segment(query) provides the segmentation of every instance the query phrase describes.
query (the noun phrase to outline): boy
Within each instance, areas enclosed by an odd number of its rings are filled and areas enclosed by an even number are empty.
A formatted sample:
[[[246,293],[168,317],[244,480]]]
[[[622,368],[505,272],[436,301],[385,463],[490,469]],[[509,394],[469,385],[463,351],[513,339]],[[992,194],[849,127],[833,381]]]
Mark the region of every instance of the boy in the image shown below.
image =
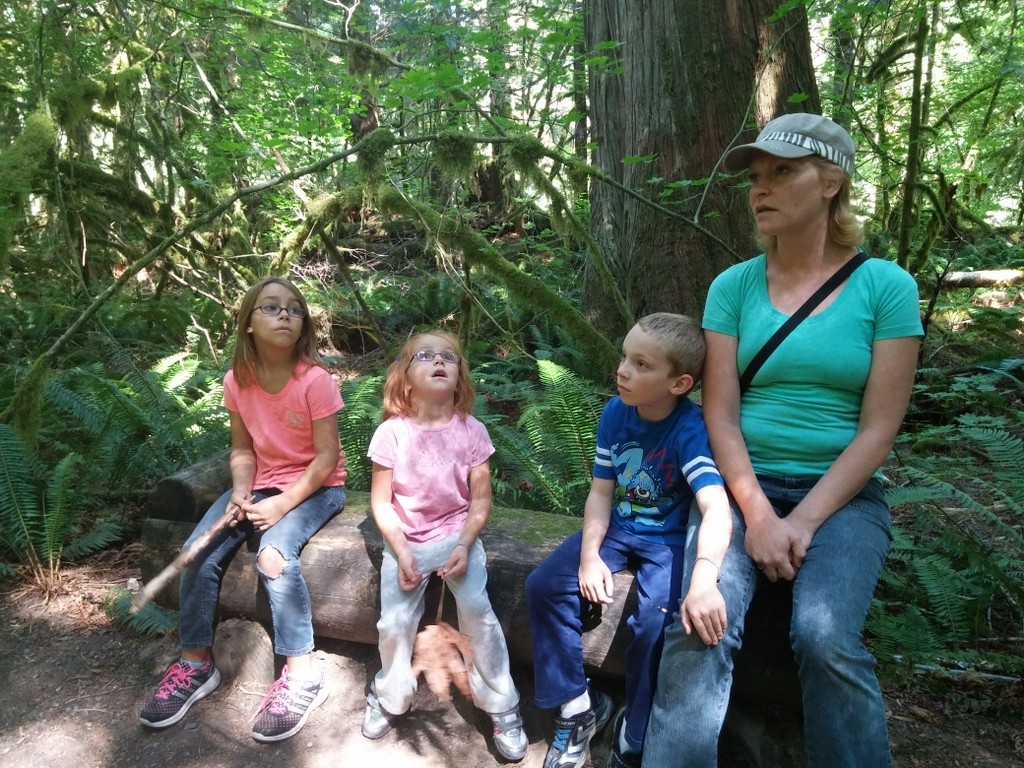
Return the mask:
[[[695,630],[707,644],[716,644],[725,630],[725,603],[715,584],[731,532],[731,513],[723,482],[712,457],[700,409],[686,397],[702,373],[705,348],[700,326],[687,316],[656,312],[641,319],[628,333],[622,345],[622,360],[616,372],[618,395],[607,404],[599,421],[592,484],[585,506],[582,531],[569,538],[526,579],[526,600],[531,624],[537,706],[544,708],[558,707],[553,742],[546,755],[543,768],[576,768],[583,763],[591,739],[609,720],[613,707],[610,697],[588,686],[583,664],[582,619],[587,603],[608,604],[613,600],[612,573],[629,568],[635,571],[639,607],[627,621],[634,634],[626,658],[626,704],[616,716],[612,752],[607,766],[639,766],[660,658],[663,634],[681,595],[689,508],[694,497],[702,514],[695,558],[690,565],[689,591],[679,610],[686,633]]]

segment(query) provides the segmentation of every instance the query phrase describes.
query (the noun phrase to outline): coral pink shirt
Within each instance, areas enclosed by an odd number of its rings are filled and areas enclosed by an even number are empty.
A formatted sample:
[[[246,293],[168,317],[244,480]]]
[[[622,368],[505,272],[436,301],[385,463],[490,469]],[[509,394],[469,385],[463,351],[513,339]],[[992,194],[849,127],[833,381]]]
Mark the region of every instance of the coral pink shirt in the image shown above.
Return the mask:
[[[269,394],[257,383],[245,388],[239,386],[234,377],[233,370],[229,370],[224,381],[224,404],[229,410],[239,414],[252,439],[257,462],[257,469],[253,489],[276,488],[283,491],[298,479],[315,457],[312,425],[314,421],[328,417],[336,413],[344,406],[338,386],[329,372],[323,368],[299,363],[284,388],[278,394]],[[343,454],[339,453],[338,464],[324,482],[324,486],[344,485],[346,476]]]
[[[373,462],[392,470],[392,504],[407,540],[416,543],[439,540],[461,530],[467,518],[470,501],[469,472],[489,459],[495,450],[485,426],[474,417],[456,414],[446,426],[434,429],[422,427],[406,416],[395,416],[388,419],[377,428],[370,442],[367,455]]]

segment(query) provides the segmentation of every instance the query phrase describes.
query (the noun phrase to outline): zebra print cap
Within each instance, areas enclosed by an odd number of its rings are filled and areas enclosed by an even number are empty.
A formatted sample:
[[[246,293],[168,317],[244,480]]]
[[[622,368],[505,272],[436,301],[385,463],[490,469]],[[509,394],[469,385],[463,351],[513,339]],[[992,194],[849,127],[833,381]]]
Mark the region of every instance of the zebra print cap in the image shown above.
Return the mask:
[[[817,155],[841,167],[848,175],[852,175],[854,168],[855,146],[846,130],[828,118],[810,113],[794,113],[778,117],[766,124],[754,142],[735,147],[727,152],[722,161],[723,168],[730,173],[746,169],[750,164],[754,151],[760,151],[777,157],[796,158]]]

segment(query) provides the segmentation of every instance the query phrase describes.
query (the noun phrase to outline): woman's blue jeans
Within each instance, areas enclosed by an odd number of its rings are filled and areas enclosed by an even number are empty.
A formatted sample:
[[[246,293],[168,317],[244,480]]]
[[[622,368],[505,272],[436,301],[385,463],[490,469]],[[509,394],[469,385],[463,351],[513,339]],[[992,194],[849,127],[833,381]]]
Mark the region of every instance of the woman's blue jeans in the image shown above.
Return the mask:
[[[321,487],[260,536],[259,553],[268,547],[276,549],[287,562],[278,577],[271,578],[257,566],[259,577],[268,597],[272,616],[275,653],[285,657],[303,656],[313,650],[312,610],[308,590],[301,573],[300,552],[307,542],[344,504],[344,486]],[[180,588],[180,642],[183,649],[209,648],[213,642],[213,627],[222,577],[233,556],[253,530],[252,522],[242,521],[236,527],[224,529],[192,562],[182,573]],[[184,545],[185,549],[225,514],[231,495],[230,489],[214,502]],[[275,493],[259,490],[253,494],[257,501]]]
[[[881,485],[873,479],[851,501],[827,519],[814,536],[793,586],[793,615],[790,637],[798,666],[803,698],[806,761],[808,768],[887,768],[891,763],[884,707],[873,658],[862,643],[861,632],[891,539],[891,520]],[[745,614],[757,587],[759,573],[744,549],[745,521],[734,504],[732,538],[722,568],[720,588],[727,605],[728,627],[723,640],[715,647],[706,647],[696,634],[685,636],[677,619],[667,630],[657,687],[645,745],[643,765],[649,768],[714,768],[717,764],[718,741],[729,701],[734,652],[740,647]],[[783,517],[809,492],[817,478],[759,478],[761,487]],[[691,512],[684,584],[688,582],[695,552],[699,515]]]

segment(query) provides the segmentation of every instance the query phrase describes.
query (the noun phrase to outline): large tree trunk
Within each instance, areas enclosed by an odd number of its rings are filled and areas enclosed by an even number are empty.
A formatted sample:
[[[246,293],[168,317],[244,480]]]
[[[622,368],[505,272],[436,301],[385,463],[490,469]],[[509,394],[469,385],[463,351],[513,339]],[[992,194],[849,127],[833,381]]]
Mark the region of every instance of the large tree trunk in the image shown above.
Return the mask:
[[[816,110],[819,97],[811,61],[808,29],[802,5],[770,25],[767,21],[782,0],[592,0],[587,4],[586,39],[591,56],[606,55],[610,61],[592,68],[590,87],[594,164],[617,181],[698,222],[723,240],[743,259],[753,254],[753,227],[743,191],[726,182],[680,186],[659,198],[673,181],[708,179],[731,140],[749,141],[753,135],[744,128],[756,128],[778,113],[796,110],[787,100],[796,93],[806,96],[799,109]],[[686,224],[650,209],[607,184],[597,183],[591,191],[592,231],[609,260],[632,311],[638,316],[654,311],[680,311],[700,318],[709,282],[737,258],[724,247]],[[587,274],[584,309],[595,324],[610,336],[623,332],[610,314],[599,311],[609,305],[596,275]],[[650,162],[622,162],[629,157],[654,156]],[[621,44],[614,48],[600,45],[610,40]]]

